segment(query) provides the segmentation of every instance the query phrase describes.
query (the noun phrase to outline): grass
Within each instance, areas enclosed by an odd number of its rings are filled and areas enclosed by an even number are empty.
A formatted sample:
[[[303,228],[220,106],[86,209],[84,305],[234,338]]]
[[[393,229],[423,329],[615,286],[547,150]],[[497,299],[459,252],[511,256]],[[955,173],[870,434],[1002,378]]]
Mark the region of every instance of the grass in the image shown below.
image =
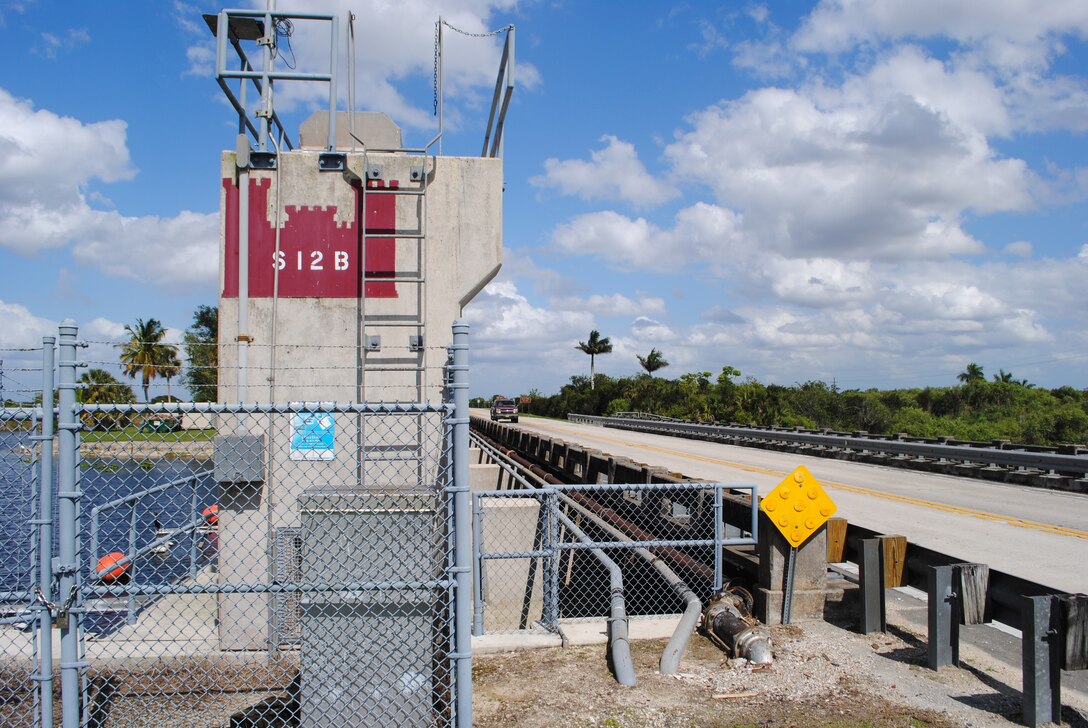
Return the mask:
[[[80,437],[81,443],[100,443],[138,441],[167,442],[207,442],[212,440],[216,433],[215,429],[183,430],[167,433],[141,432],[138,426],[129,426],[122,429],[86,431],[82,432]]]

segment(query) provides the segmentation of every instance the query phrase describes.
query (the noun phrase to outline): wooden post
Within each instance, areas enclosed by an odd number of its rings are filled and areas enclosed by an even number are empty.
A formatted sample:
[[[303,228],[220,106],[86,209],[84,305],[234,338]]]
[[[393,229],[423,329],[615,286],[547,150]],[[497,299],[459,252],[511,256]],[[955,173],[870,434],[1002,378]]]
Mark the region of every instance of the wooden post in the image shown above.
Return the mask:
[[[833,517],[827,521],[827,559],[828,563],[839,563],[845,561],[845,551],[848,522],[845,518]]]
[[[1062,669],[1069,670],[1083,670],[1088,669],[1088,595],[1081,594],[1060,595],[1059,600],[1061,608],[1061,618],[1062,630],[1065,636],[1062,658]]]
[[[989,575],[989,566],[984,564],[966,563],[956,565],[956,589],[959,594],[959,600],[962,606],[961,623],[965,625],[984,624],[990,621],[989,606],[987,599]]]
[[[893,588],[906,585],[906,575],[905,570],[906,560],[907,540],[905,536],[893,535],[882,535],[878,537],[882,542],[884,561],[885,588]]]

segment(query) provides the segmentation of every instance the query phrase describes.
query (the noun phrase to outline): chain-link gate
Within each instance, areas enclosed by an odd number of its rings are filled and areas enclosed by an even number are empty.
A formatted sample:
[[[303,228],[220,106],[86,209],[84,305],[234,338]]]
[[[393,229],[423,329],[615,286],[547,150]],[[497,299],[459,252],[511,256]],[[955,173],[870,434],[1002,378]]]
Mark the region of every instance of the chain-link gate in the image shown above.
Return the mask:
[[[38,622],[42,612],[40,593],[40,538],[37,528],[41,522],[40,463],[41,452],[37,441],[41,411],[15,408],[0,409],[0,510],[4,515],[0,528],[0,593],[3,597],[0,622],[0,725],[36,725],[40,709],[37,685],[40,653]],[[43,456],[51,458],[52,454],[47,447]]]
[[[748,506],[748,528],[741,530],[725,522],[723,492],[754,490],[754,486],[705,483],[659,483],[582,485],[535,487],[515,475],[515,489],[473,492],[474,634],[558,628],[560,622],[608,618],[613,588],[609,568],[589,551],[598,550],[621,570],[626,614],[631,617],[677,615],[685,610],[684,594],[690,590],[703,602],[722,587],[722,549],[726,546],[754,546],[758,537],[754,507]]]
[[[471,718],[467,454],[467,326],[456,327],[447,376],[447,401],[438,403],[351,403],[95,405],[75,403],[76,327],[62,325],[57,366],[59,398],[54,444],[52,409],[0,409],[0,497],[4,511],[0,543],[11,556],[0,565],[3,601],[0,627],[0,724],[17,726],[44,725],[83,726],[309,726],[468,725]],[[50,373],[42,396],[52,399],[52,339],[43,366]],[[459,529],[464,532],[461,556],[456,553]]]

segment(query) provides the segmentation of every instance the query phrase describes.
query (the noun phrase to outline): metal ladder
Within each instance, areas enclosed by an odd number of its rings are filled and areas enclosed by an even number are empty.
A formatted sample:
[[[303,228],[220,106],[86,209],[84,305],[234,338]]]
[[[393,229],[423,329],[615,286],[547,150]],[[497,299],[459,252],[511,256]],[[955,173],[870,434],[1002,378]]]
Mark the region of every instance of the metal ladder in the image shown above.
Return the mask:
[[[363,219],[361,232],[362,258],[360,268],[361,307],[359,340],[360,392],[368,401],[389,400],[387,387],[394,387],[399,401],[423,402],[427,400],[427,234],[428,216],[427,193],[435,171],[437,158],[424,150],[379,150],[413,156],[409,180],[382,179],[381,171],[371,165],[370,150],[364,150],[365,177],[361,184]],[[422,449],[426,439],[422,417],[413,428],[392,441],[367,443],[366,421],[364,417],[360,434],[360,467],[370,463],[413,463],[422,468]],[[400,311],[394,314],[368,312],[368,287],[395,286]],[[374,270],[368,263],[369,247],[379,240],[389,240],[394,247],[393,270]],[[375,227],[372,214],[381,204],[392,205],[392,227]],[[414,241],[414,255],[403,261],[402,241]],[[380,373],[381,389],[368,391],[366,383]],[[412,204],[400,204],[407,199]],[[406,350],[408,355],[396,355]]]

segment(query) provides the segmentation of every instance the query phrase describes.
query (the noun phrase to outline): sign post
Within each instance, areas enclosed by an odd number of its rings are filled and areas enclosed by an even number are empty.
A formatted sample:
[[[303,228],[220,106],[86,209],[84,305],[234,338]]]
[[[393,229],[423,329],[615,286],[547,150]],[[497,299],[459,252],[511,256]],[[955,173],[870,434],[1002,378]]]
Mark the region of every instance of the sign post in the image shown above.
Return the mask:
[[[804,466],[799,466],[761,501],[760,507],[790,545],[786,571],[786,583],[784,591],[782,624],[789,624],[791,619],[792,598],[794,587],[794,575],[797,549],[815,533],[837,510],[836,506],[817,481]]]

